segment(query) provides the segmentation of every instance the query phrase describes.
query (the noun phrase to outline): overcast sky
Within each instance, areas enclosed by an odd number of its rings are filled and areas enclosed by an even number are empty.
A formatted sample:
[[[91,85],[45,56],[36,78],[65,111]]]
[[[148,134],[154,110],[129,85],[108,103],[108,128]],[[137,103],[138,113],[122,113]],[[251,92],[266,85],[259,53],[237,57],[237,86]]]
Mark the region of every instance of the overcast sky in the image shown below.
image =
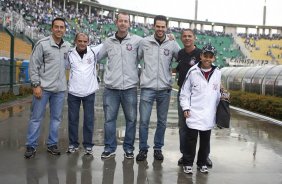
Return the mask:
[[[265,0],[198,0],[198,20],[214,22],[233,23],[241,24],[262,25],[263,23],[263,9],[265,2]],[[165,15],[169,17],[173,17],[190,19],[194,19],[195,15],[195,0],[170,0],[172,1],[164,0],[97,0],[102,4],[113,6],[119,8],[134,10],[148,13]],[[282,0],[266,0],[267,12],[266,17],[266,25],[275,26],[282,26]]]

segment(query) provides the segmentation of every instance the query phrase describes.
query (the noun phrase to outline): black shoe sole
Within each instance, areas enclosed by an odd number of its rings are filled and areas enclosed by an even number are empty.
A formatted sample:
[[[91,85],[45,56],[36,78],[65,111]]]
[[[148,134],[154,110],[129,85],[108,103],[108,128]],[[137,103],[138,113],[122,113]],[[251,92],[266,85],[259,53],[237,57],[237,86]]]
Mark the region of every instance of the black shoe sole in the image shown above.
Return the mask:
[[[136,158],[137,163],[138,162],[146,161],[146,159],[141,160],[137,160]]]
[[[115,157],[116,154],[115,153],[113,154],[111,153],[110,155],[106,156],[101,156],[101,159],[108,159],[112,157]]]
[[[163,159],[157,158],[154,157],[155,160],[163,161],[165,159],[161,158]]]
[[[138,159],[136,156],[136,161],[144,161],[148,158],[147,157],[143,159]]]
[[[25,159],[29,159],[34,158],[36,153],[35,153],[30,156],[29,157],[25,156],[24,157]]]
[[[62,153],[57,153],[50,151],[52,150],[47,150],[48,153],[52,155],[58,155],[58,156]]]
[[[29,157],[24,155],[24,158],[27,159],[34,158],[36,154],[36,150],[34,150],[33,154],[30,156]]]
[[[125,158],[128,159],[134,159],[134,156],[128,156],[124,155]]]

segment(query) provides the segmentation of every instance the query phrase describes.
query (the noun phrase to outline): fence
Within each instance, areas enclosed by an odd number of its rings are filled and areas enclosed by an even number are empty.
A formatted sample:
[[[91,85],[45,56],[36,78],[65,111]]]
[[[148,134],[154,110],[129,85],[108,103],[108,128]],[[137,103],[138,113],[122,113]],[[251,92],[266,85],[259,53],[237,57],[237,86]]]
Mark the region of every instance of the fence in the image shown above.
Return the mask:
[[[15,32],[13,32],[9,29],[0,25],[0,38],[1,42],[0,47],[0,93],[4,91],[10,91],[16,93],[18,86],[15,91],[14,87],[20,84],[29,82],[28,70],[28,66],[29,62],[28,59],[32,50],[34,43],[31,39],[21,34],[19,35]]]

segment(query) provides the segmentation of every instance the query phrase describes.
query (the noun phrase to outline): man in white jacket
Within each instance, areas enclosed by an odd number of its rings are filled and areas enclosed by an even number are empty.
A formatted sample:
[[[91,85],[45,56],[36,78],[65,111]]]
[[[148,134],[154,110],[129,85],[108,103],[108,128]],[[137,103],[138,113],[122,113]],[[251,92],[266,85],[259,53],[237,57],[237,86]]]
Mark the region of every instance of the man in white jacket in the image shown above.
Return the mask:
[[[196,147],[198,134],[200,135],[200,144],[198,154],[197,163],[198,169],[203,173],[208,173],[207,165],[206,161],[209,153],[209,147],[211,131],[215,124],[216,109],[219,102],[220,96],[221,73],[219,69],[212,64],[215,60],[216,49],[212,46],[208,44],[203,47],[202,52],[200,56],[201,61],[196,65],[193,66],[188,72],[180,93],[180,104],[183,110],[184,116],[186,119],[186,126],[184,131],[186,131],[186,135],[185,144],[183,152],[183,169],[185,173],[190,174],[192,173],[192,168],[196,151]]]
[[[92,148],[94,145],[92,140],[93,136],[94,124],[94,113],[95,91],[99,89],[97,78],[96,68],[97,60],[96,56],[93,50],[88,46],[89,42],[89,36],[83,33],[78,33],[75,38],[76,47],[69,51],[68,55],[68,59],[67,66],[70,70],[68,98],[68,117],[69,145],[67,153],[73,153],[77,151],[79,146],[78,137],[78,131],[79,119],[80,105],[82,101],[84,113],[83,124],[83,146],[85,150],[85,154],[90,155],[93,153]]]

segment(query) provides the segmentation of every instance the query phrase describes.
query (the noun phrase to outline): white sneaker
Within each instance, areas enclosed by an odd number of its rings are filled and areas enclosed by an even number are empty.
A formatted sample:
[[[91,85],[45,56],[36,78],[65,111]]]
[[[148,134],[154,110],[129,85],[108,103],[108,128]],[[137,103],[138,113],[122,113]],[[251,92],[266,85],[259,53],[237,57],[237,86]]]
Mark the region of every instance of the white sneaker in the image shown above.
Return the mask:
[[[183,169],[184,173],[188,174],[192,174],[193,173],[192,168],[192,166],[183,166]]]
[[[71,145],[67,148],[69,149],[65,152],[68,153],[76,153],[74,152],[78,151],[78,147],[76,147],[72,145]]]
[[[93,153],[93,151],[91,147],[87,147],[86,149],[85,147],[85,153],[83,154],[88,155],[92,155]]]
[[[202,173],[208,173],[209,172],[207,166],[205,165],[203,166],[198,166],[199,171]]]

